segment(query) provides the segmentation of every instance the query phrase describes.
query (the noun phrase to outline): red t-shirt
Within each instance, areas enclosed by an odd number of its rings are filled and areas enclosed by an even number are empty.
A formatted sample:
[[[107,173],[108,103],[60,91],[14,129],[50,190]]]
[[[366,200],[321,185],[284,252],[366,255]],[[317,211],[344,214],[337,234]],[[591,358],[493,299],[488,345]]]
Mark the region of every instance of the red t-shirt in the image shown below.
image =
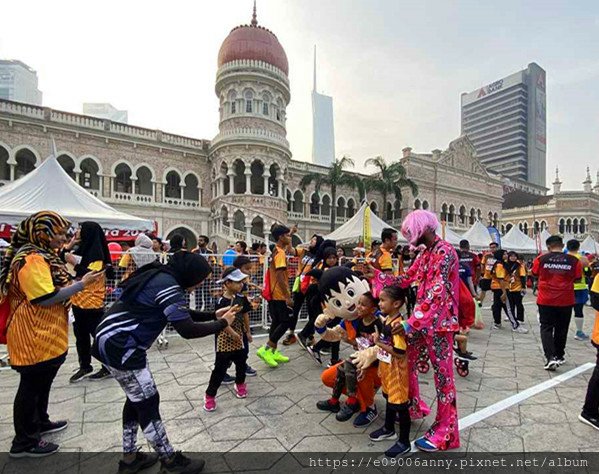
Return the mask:
[[[532,273],[538,277],[538,289],[537,304],[542,305],[563,307],[566,306],[571,306],[575,304],[574,281],[582,277],[582,266],[579,260],[575,256],[566,254],[559,252],[552,252],[538,256],[533,262]]]
[[[474,253],[469,251],[458,251],[459,260],[460,264],[464,264],[470,268],[472,275],[473,283],[476,287],[477,281],[477,277],[477,271],[480,265],[480,260],[478,256]]]

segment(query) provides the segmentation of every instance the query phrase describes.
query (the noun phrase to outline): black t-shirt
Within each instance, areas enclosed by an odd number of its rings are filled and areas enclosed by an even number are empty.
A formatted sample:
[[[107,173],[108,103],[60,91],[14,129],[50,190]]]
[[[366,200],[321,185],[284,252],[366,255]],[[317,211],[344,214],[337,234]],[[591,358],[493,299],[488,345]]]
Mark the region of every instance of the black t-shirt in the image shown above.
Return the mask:
[[[362,337],[368,339],[372,343],[373,343],[372,339],[375,332],[375,329],[378,330],[379,334],[382,334],[384,326],[381,317],[376,316],[374,321],[367,326],[362,319],[358,320],[356,331],[356,337]]]

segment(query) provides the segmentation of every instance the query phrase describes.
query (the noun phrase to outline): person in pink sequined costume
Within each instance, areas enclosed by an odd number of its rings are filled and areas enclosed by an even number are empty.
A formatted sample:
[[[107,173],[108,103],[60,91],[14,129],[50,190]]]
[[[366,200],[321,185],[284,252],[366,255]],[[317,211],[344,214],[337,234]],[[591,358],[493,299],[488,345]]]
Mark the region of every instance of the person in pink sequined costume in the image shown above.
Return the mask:
[[[424,401],[420,399],[418,380],[417,359],[422,346],[426,347],[434,372],[434,379],[437,397],[437,414],[433,424],[424,436],[415,441],[415,446],[424,451],[434,451],[458,448],[460,444],[459,437],[456,393],[452,352],[454,333],[459,330],[458,317],[459,283],[459,260],[456,252],[450,244],[435,234],[439,223],[434,213],[422,210],[415,210],[408,215],[402,225],[401,232],[411,245],[424,247],[413,264],[404,275],[397,277],[396,282],[402,287],[407,287],[414,281],[419,281],[415,308],[412,314],[399,330],[405,331],[408,342],[408,356],[410,371],[410,383],[411,413],[413,419],[426,415],[431,411]]]

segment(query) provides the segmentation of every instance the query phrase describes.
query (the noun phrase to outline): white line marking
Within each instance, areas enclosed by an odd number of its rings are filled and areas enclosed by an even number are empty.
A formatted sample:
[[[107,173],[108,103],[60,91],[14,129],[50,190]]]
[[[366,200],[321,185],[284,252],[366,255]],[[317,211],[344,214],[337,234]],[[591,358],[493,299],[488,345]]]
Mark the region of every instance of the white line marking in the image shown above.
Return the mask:
[[[586,371],[595,367],[594,363],[589,362],[551,379],[534,386],[469,415],[464,418],[459,420],[459,429],[462,430],[466,429],[477,423],[498,413],[531,397],[557,385]]]

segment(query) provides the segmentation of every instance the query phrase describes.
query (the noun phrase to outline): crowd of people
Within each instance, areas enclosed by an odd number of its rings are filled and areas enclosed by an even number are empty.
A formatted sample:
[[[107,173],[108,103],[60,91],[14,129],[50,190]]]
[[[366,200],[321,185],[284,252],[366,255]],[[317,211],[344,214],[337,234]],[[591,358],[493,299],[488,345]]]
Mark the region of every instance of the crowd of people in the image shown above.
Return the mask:
[[[299,345],[320,365],[326,353],[331,357],[320,378],[332,391],[330,398],[317,403],[318,409],[333,412],[340,423],[352,419],[355,427],[369,426],[378,416],[375,395],[380,388],[386,403],[384,425],[368,435],[372,441],[394,440],[384,454],[392,458],[410,453],[410,421],[429,415],[431,409],[420,396],[418,377],[422,362],[433,366],[437,411],[433,425],[413,444],[422,451],[450,450],[460,446],[453,357],[466,362],[477,359],[467,348],[468,337],[488,292],[492,292],[493,330],[502,330],[502,318],[517,335],[528,333],[523,297],[531,286],[536,294],[545,370],[554,371],[564,364],[568,331],[573,311],[578,341],[585,341],[583,308],[589,301],[597,313],[592,336],[599,362],[599,272],[593,256],[580,254],[577,240],[565,242],[557,234],[546,240],[548,251],[529,261],[493,242],[481,255],[471,251],[468,240],[462,240],[457,250],[437,235],[438,219],[429,211],[417,210],[405,217],[400,230],[409,245],[398,245],[398,231],[388,228],[366,249],[359,244],[349,256],[332,241],[315,234],[307,244],[291,245],[297,227],[272,226],[272,245],[238,241],[219,256],[206,235],[199,235],[196,249],[188,249],[184,237],[175,234],[168,243],[153,235],[139,235],[131,247],[108,243],[100,225],[84,221],[70,237],[71,223],[55,212],[41,211],[22,221],[13,237],[0,272],[0,335],[5,336],[12,367],[21,377],[15,398],[13,417],[15,433],[10,453],[11,457],[41,457],[58,451],[59,445],[45,441],[42,436],[65,429],[68,421],[50,421],[47,405],[53,380],[67,356],[69,313],[72,317],[79,367],[69,381],[115,379],[127,397],[123,409],[123,457],[118,470],[135,473],[160,461],[164,472],[200,472],[204,463],[173,450],[161,419],[159,393],[145,354],[168,324],[183,337],[189,339],[215,335],[215,363],[204,396],[203,410],[217,410],[216,396],[221,384],[234,384],[234,394],[240,399],[248,395],[247,378],[257,374],[247,363],[253,336],[248,314],[266,302],[270,319],[268,335],[256,354],[269,369],[290,362],[281,346]],[[580,420],[599,430],[599,363],[591,378]],[[143,453],[135,447],[139,428],[156,453]],[[117,287],[115,303],[105,306],[109,281]],[[350,344],[356,351],[348,358],[340,359],[341,342]],[[299,332],[298,321],[304,307],[309,317]],[[267,268],[263,281],[255,281],[257,267]],[[189,292],[196,294],[196,310],[188,307]],[[217,280],[212,275],[217,266],[220,270]],[[92,357],[100,363],[95,373]],[[115,268],[122,274],[115,283]]]

